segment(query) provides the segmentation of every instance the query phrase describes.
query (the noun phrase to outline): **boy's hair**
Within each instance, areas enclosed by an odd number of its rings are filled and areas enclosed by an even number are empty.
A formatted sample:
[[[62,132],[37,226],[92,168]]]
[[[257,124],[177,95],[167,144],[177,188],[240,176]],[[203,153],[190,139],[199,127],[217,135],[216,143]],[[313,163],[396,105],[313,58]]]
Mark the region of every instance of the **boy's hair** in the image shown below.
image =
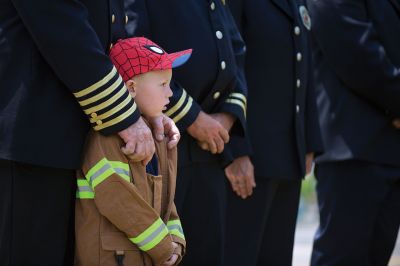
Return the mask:
[[[111,60],[122,77],[124,81],[131,80],[134,76],[152,71],[170,69],[177,67],[185,63],[190,57],[193,49],[191,49],[169,54],[164,51],[163,49],[153,42],[143,37],[137,37],[120,40],[110,49],[110,56]]]

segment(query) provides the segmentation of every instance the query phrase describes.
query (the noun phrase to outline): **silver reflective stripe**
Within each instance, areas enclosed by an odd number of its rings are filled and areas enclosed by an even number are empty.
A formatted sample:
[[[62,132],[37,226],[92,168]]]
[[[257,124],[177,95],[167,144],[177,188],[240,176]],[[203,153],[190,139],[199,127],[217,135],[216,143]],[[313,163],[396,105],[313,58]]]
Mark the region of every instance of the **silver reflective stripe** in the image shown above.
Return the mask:
[[[145,239],[141,242],[137,243],[137,244],[139,248],[146,245],[147,244],[152,241],[164,230],[165,226],[166,225],[162,223],[156,230]]]
[[[177,225],[169,225],[168,228],[169,231],[171,231],[175,229],[179,231],[179,232],[183,234],[183,228],[182,230],[181,226]]]
[[[114,168],[115,172],[118,174],[124,174],[128,176],[129,176],[130,173],[128,173],[130,172],[122,168]]]
[[[106,171],[111,168],[111,165],[108,163],[106,164],[92,175],[90,178],[90,182],[93,183],[93,182],[97,177],[101,175]]]
[[[93,192],[93,189],[89,186],[78,186],[78,191],[81,192]]]

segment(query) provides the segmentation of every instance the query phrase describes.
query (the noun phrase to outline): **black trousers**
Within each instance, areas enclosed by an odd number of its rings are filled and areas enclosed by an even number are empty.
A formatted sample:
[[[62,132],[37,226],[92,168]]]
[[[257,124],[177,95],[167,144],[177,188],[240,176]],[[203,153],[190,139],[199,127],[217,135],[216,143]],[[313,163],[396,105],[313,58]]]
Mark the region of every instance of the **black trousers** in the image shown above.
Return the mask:
[[[391,167],[356,161],[342,161],[344,162],[321,163],[317,165],[316,170],[318,199],[320,216],[320,224],[314,239],[311,265],[316,266],[325,265],[356,266],[373,266],[388,265],[396,240],[400,222],[400,168]]]
[[[73,265],[73,257],[74,219],[73,215],[75,187],[75,171],[49,168],[10,161],[0,159],[0,266],[26,266],[37,265],[52,266]]]
[[[257,185],[252,196],[244,200],[237,196],[229,186],[227,214],[227,227],[225,253],[225,266],[270,266],[288,266],[292,264],[292,258],[295,228],[298,209],[301,185],[301,179],[285,180],[260,178],[256,178]]]
[[[175,201],[187,242],[187,248],[185,257],[180,265],[193,266],[219,266],[223,265],[223,254],[226,208],[226,196],[225,177],[224,172],[219,163],[215,162],[208,162],[204,163],[196,163],[183,167],[179,167],[178,174]]]

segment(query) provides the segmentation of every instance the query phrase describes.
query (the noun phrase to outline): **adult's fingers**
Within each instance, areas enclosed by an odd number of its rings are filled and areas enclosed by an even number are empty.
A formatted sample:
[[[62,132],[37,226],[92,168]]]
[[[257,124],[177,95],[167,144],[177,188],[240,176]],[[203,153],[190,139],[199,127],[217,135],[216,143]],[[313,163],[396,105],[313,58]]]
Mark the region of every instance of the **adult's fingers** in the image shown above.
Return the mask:
[[[219,134],[225,144],[228,143],[230,138],[229,135],[228,131],[226,129],[222,128],[219,132]]]
[[[149,121],[151,123],[152,129],[153,134],[157,141],[161,141],[163,140],[165,135],[164,134],[164,116],[161,115],[161,116],[154,118]]]
[[[214,141],[216,144],[217,149],[217,153],[222,153],[224,149],[224,144],[225,146],[224,140],[218,136],[218,137],[215,138]]]
[[[202,149],[206,151],[210,151],[209,145],[205,142],[201,142],[199,141],[197,142],[201,149]]]
[[[212,140],[207,143],[208,145],[208,147],[210,151],[212,154],[216,154],[218,150],[217,148],[217,144],[213,141],[215,140]]]
[[[236,178],[230,170],[229,165],[226,169],[225,167],[225,174],[229,181],[233,191],[236,192],[237,192],[237,189]]]

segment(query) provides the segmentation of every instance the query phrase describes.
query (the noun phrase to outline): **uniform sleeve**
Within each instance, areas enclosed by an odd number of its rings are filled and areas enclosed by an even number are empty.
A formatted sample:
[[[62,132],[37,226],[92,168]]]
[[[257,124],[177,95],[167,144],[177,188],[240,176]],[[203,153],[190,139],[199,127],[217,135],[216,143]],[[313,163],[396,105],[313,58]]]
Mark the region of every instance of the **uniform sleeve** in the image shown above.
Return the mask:
[[[365,1],[359,0],[348,0],[344,1],[332,0],[321,0],[317,1],[308,1],[313,24],[313,32],[317,43],[320,48],[323,55],[336,74],[347,87],[384,111],[388,112],[396,116],[400,116],[400,69],[391,62],[382,44],[366,9]]]
[[[100,141],[98,137],[89,141],[88,149],[84,161],[82,169],[85,179],[78,180],[78,193],[81,191],[87,193],[92,191],[95,204],[101,214],[105,217],[120,230],[126,234],[127,238],[141,250],[148,253],[156,265],[165,261],[171,256],[173,251],[172,244],[172,238],[169,232],[169,229],[157,213],[143,198],[134,184],[130,183],[130,168],[125,158],[119,154],[119,145],[103,145],[105,141]]]
[[[76,0],[40,0],[36,1],[26,0],[11,0],[19,16],[35,43],[38,49],[59,79],[73,94],[87,116],[95,130],[105,134],[115,133],[124,129],[136,122],[140,115],[121,78],[106,54],[94,30],[88,22],[88,11],[82,3]]]
[[[195,121],[201,109],[200,105],[194,100],[178,82],[172,80],[171,84],[171,88],[173,92],[173,96],[170,98],[170,102],[167,107],[165,114],[171,118],[176,124],[180,131],[184,131],[188,127]]]
[[[310,52],[308,54],[309,58],[308,59],[308,86],[306,90],[306,99],[305,122],[306,151],[308,153],[321,154],[323,151],[323,146],[322,141],[321,130],[319,122],[319,118],[317,106],[317,99],[316,95],[314,79],[313,74],[314,66],[313,68],[312,53]],[[309,51],[311,52],[311,47],[309,47]]]
[[[242,133],[246,131],[246,123],[247,101],[247,85],[245,77],[244,64],[245,55],[246,47],[234,20],[230,11],[228,8],[226,8],[227,18],[228,19],[227,24],[229,28],[228,30],[231,40],[236,63],[236,75],[235,84],[233,92],[228,95],[223,104],[220,111],[229,113],[233,115],[237,118],[237,121],[233,127],[231,133],[234,134],[242,135]]]

